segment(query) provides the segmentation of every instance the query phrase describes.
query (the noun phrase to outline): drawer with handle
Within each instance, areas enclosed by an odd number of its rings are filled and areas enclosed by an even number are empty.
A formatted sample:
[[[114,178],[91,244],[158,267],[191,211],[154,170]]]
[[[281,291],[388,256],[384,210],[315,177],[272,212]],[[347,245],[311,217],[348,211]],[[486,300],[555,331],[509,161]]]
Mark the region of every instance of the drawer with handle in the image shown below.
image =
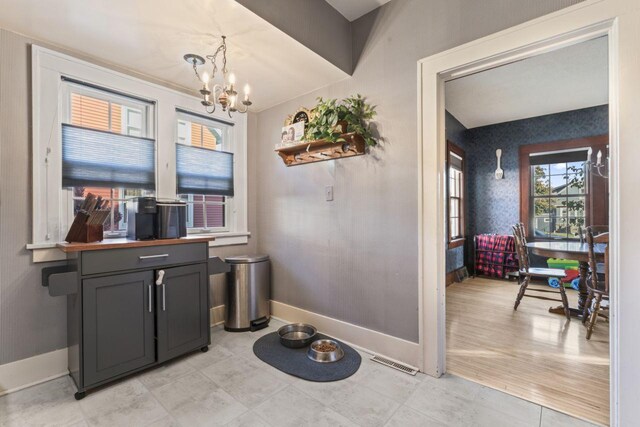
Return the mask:
[[[87,275],[129,270],[139,269],[186,263],[205,262],[208,258],[208,247],[206,243],[189,243],[187,244],[154,246],[146,247],[100,250],[83,252],[81,263],[82,275]]]

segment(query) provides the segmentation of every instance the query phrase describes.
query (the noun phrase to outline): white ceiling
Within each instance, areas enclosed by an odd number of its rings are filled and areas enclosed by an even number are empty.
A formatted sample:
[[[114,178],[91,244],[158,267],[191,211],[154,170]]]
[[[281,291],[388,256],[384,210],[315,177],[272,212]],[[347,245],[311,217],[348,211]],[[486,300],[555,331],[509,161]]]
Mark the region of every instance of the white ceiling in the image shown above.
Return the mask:
[[[524,60],[448,82],[445,86],[446,109],[466,127],[471,128],[595,106],[608,103],[608,57],[607,38],[603,37]]]
[[[371,11],[384,4],[389,2],[391,0],[326,0],[330,5],[350,21],[353,21]]]
[[[93,57],[161,80],[196,92],[198,85],[190,66],[182,58],[185,53],[197,53],[203,56],[212,53],[220,40],[219,35],[227,35],[229,70],[234,72],[241,87],[247,82],[251,84],[254,104],[251,110],[258,111],[343,79],[348,75],[233,0],[182,0],[178,1],[138,0],[58,0],[52,3],[39,0],[0,0],[0,27]]]

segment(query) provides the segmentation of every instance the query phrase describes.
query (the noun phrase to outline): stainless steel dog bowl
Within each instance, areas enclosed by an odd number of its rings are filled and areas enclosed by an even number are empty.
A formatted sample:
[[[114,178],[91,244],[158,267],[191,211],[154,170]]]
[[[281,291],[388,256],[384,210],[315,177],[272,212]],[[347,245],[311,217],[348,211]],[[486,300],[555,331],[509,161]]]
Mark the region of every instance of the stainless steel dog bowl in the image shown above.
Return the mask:
[[[307,346],[314,338],[316,336],[317,332],[316,328],[310,325],[301,323],[294,324],[290,324],[280,327],[278,331],[281,344],[290,348],[299,348]]]
[[[315,341],[310,345],[307,355],[311,360],[322,363],[326,363],[335,362],[339,360],[344,356],[344,352],[339,343],[333,340],[329,339],[323,339]],[[321,344],[330,344],[335,346],[337,348],[335,350],[328,352],[317,351],[314,347]]]

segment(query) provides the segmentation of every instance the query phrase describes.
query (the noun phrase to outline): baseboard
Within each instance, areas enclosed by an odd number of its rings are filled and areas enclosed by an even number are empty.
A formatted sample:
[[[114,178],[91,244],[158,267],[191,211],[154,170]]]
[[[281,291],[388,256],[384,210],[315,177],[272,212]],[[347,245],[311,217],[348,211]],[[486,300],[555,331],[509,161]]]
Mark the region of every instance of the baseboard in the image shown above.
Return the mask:
[[[68,374],[67,348],[64,348],[6,364],[0,366],[0,396],[7,394],[63,376]],[[211,319],[211,325],[213,326],[224,323],[225,309],[225,305],[221,305],[210,309]]]
[[[215,326],[224,323],[225,315],[225,310],[226,306],[224,305],[219,305],[221,306],[217,306],[210,309],[210,318],[211,326]]]
[[[421,354],[419,344],[349,323],[298,308],[272,300],[271,305],[272,316],[286,322],[299,322],[312,324],[321,332],[339,339],[368,353],[377,354],[396,361],[416,367],[420,365],[420,358]]]
[[[447,273],[446,276],[445,282],[446,286],[448,286],[452,284],[456,281],[456,272],[454,269],[454,271]]]
[[[61,349],[2,365],[0,365],[0,396],[60,377],[68,374],[67,363],[67,348]]]
[[[366,352],[383,356],[413,366],[419,366],[420,349],[418,344],[352,324],[275,301],[271,301],[271,310],[273,317],[289,322],[301,322],[313,324],[319,331],[335,337],[349,344]],[[57,350],[9,363],[0,366],[0,396],[57,378],[68,374],[67,363],[67,348]],[[220,305],[210,309],[212,326],[224,323],[226,305]]]

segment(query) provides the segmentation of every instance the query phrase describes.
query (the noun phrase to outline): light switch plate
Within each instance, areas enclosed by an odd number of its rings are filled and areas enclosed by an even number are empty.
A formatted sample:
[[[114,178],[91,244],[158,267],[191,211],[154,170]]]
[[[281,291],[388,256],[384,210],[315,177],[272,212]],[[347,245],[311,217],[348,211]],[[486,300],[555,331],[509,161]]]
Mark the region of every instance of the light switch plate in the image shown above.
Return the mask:
[[[326,186],[325,189],[325,197],[326,201],[333,201],[334,198],[333,193],[333,186]]]

